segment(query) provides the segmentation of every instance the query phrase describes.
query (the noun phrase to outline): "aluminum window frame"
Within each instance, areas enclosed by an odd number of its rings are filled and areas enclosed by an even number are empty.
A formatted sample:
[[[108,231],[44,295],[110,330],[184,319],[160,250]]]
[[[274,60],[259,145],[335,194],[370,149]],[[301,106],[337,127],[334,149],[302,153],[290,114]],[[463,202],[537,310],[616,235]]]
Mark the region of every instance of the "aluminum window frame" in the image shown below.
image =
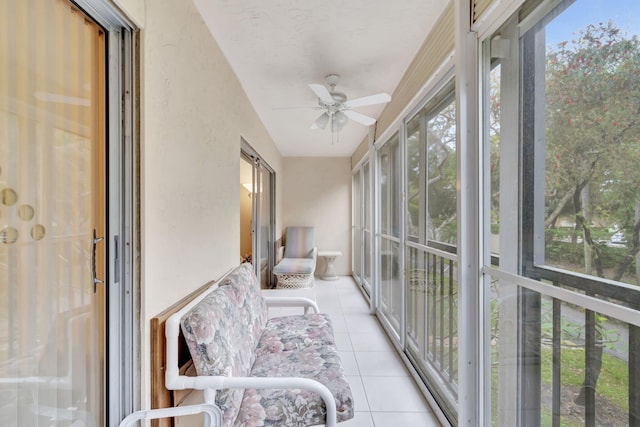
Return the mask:
[[[106,355],[107,359],[105,377],[109,380],[105,391],[106,407],[105,416],[107,425],[114,427],[127,415],[141,406],[141,397],[134,392],[140,389],[141,352],[140,325],[140,267],[138,262],[140,250],[139,231],[139,213],[135,208],[139,199],[139,131],[137,118],[139,114],[138,83],[139,70],[136,46],[138,35],[138,29],[107,0],[71,0],[82,10],[104,28],[107,34],[107,133],[108,167],[108,230],[109,254],[108,261]]]
[[[456,73],[451,66],[431,88],[420,102],[404,117],[400,134],[403,159],[402,182],[404,196],[403,201],[404,214],[402,218],[403,228],[401,251],[403,255],[403,268],[404,272],[403,283],[404,294],[403,307],[403,347],[408,358],[414,365],[422,370],[419,374],[423,382],[427,384],[432,394],[440,399],[439,404],[443,412],[453,423],[457,422],[459,411],[459,399],[457,406],[452,404],[444,407],[445,402],[450,403],[452,397],[447,394],[448,387],[440,383],[437,374],[430,375],[428,379],[425,375],[430,373],[432,368],[422,363],[413,355],[409,351],[409,344],[407,320],[407,275],[408,251],[413,249],[459,263],[458,250],[452,246],[428,239],[425,222],[423,230],[419,230],[418,241],[410,238],[407,225],[409,213],[407,206],[408,200],[408,146],[409,122],[426,109],[428,112],[427,116],[422,118],[420,126],[423,130],[423,123],[435,116],[446,106],[457,99],[458,93],[456,86]],[[423,209],[421,213],[426,215],[428,204],[427,172],[426,151],[422,151],[420,164],[424,171],[420,184],[420,194],[425,198],[420,202]],[[460,163],[459,148],[459,134],[456,130],[456,159]],[[457,113],[458,106],[456,104],[456,129],[459,124]],[[456,166],[458,175],[456,179],[459,180],[459,167]],[[460,212],[458,205],[456,216]],[[455,277],[459,284],[459,277]],[[458,233],[457,240],[461,237]],[[459,349],[458,358],[461,354]]]
[[[508,218],[500,226],[501,253],[499,266],[491,264],[489,249],[484,245],[482,269],[485,285],[493,278],[516,288],[519,301],[516,312],[519,338],[518,354],[535,354],[541,340],[535,324],[540,324],[539,304],[542,297],[554,298],[554,307],[566,303],[575,305],[627,323],[631,326],[639,327],[638,311],[612,302],[607,299],[626,301],[637,306],[640,302],[640,293],[636,287],[544,265],[544,227],[541,220],[544,216],[544,183],[535,181],[535,177],[545,176],[545,112],[546,104],[543,93],[534,90],[540,83],[544,84],[544,59],[545,55],[544,30],[537,33],[536,28],[544,28],[548,22],[563,12],[574,0],[550,0],[541,2],[526,16],[516,13],[502,23],[500,29],[479,39],[483,45],[480,83],[488,86],[488,64],[491,58],[490,38],[498,34],[507,45],[509,67],[502,67],[502,122],[503,140],[513,140],[513,144],[501,144],[500,167],[501,218]],[[528,360],[533,363],[518,362],[517,385],[506,391],[500,390],[499,399],[507,398],[514,402],[512,411],[499,414],[499,425],[536,425],[540,423],[540,396],[530,391],[539,387],[541,365],[534,360]],[[489,347],[483,340],[485,359],[484,371],[485,379],[484,394],[490,396],[487,355]],[[509,216],[501,213],[506,203],[518,207],[517,214]],[[484,216],[488,215],[487,183],[485,175]],[[483,166],[486,174],[489,158],[485,145]],[[483,235],[486,240],[489,232],[488,222],[483,221]],[[501,184],[507,175],[518,180],[507,185]],[[533,328],[523,331],[523,315]],[[480,131],[485,131],[483,140],[487,141],[486,116]],[[484,90],[482,108],[488,108],[486,101],[489,93]],[[491,421],[490,413],[485,413],[484,423],[488,425]],[[491,399],[485,399],[484,410],[488,411]],[[489,318],[484,314],[485,332]],[[514,248],[513,239],[515,235],[518,241]],[[633,365],[629,354],[629,370]]]
[[[381,167],[378,167],[375,181],[376,189],[376,197],[374,205],[375,217],[380,219],[374,233],[379,250],[375,252],[375,256],[378,281],[377,294],[381,294],[381,258],[382,238],[399,245],[398,270],[400,286],[400,303],[399,324],[397,329],[380,309],[381,296],[377,297],[375,310],[388,333],[401,348],[405,349],[406,337],[406,311],[405,307],[406,293],[404,284],[405,280],[404,248],[405,214],[405,185],[404,172],[406,168],[406,161],[403,138],[404,124],[394,133],[381,144],[377,144],[373,147],[378,164],[380,164],[380,154],[382,149],[396,138],[398,146],[397,159],[399,188],[398,201],[400,205],[398,211],[398,237],[383,233],[381,220],[382,216],[381,195],[380,187],[381,183]]]

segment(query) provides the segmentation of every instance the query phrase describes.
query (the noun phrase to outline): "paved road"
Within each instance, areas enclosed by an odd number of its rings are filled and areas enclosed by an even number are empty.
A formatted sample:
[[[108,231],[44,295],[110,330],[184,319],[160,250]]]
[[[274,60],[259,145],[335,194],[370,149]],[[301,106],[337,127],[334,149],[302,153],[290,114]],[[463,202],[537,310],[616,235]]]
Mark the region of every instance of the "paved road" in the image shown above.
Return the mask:
[[[611,332],[605,334],[613,340],[618,339],[610,343],[609,348],[605,346],[605,353],[612,355],[628,363],[628,324],[615,321],[608,320],[603,323],[603,330]],[[562,316],[565,322],[569,322],[569,328],[581,331],[583,338],[584,334],[585,316],[584,311],[569,304],[562,305]],[[575,339],[576,344],[584,344],[584,339]],[[544,298],[544,300],[551,304],[551,299]]]

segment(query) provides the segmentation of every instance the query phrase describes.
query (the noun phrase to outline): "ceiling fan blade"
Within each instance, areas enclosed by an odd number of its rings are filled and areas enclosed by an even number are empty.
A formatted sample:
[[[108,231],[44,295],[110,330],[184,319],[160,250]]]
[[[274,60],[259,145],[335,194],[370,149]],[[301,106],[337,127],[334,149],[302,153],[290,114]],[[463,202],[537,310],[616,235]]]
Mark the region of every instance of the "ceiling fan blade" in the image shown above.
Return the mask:
[[[318,117],[311,126],[311,129],[325,129],[329,121],[329,115],[325,112]]]
[[[350,119],[354,121],[362,124],[368,126],[374,124],[376,121],[376,119],[370,117],[352,110],[343,110],[342,112]]]
[[[321,84],[309,84],[309,86],[318,97],[323,102],[328,105],[334,105],[335,102],[327,88]]]
[[[373,95],[367,96],[347,101],[344,105],[348,108],[355,108],[357,107],[371,105],[390,102],[391,96],[386,93],[380,93]]]

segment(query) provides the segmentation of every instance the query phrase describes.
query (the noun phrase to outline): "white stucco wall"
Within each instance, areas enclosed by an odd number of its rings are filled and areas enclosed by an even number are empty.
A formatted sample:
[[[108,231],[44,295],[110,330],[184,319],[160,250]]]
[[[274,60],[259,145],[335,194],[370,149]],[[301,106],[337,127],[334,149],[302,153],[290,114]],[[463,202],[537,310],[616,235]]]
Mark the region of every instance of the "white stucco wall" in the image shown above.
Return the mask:
[[[318,250],[339,250],[344,254],[335,261],[337,275],[349,275],[351,271],[350,261],[351,241],[351,157],[331,158],[309,158],[291,157],[284,159],[283,207],[283,230],[288,226],[316,226],[316,241]],[[316,273],[322,273],[324,266],[324,260],[319,258]]]
[[[239,170],[241,137],[248,141],[275,171],[277,179],[282,174],[282,157],[254,111],[240,84],[191,0],[154,1],[118,0],[118,6],[141,26],[141,228],[142,276],[141,359],[142,403],[144,408],[149,408],[149,319],[206,282],[219,276],[239,263],[240,243],[240,185]],[[276,201],[276,233],[280,234],[280,202],[279,197]],[[279,184],[276,195],[283,194]]]
[[[130,20],[137,26],[141,28],[144,27],[145,7],[145,0],[111,0],[127,17]]]

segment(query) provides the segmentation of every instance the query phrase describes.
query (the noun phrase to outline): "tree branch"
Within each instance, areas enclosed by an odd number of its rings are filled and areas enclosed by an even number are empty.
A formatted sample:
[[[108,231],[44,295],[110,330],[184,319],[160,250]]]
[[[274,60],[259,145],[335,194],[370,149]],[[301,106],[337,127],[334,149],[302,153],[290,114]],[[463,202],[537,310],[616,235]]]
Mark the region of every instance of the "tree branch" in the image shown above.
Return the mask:
[[[601,278],[605,278],[604,271],[602,266],[600,246],[596,245],[592,238],[590,228],[586,225],[584,217],[580,214],[576,214],[576,225],[583,229],[585,242],[591,247],[595,254],[594,260],[596,268],[597,276]]]
[[[555,222],[562,212],[567,204],[573,197],[576,191],[576,185],[570,188],[560,200],[558,204],[554,210],[544,222],[545,228],[549,228]]]

